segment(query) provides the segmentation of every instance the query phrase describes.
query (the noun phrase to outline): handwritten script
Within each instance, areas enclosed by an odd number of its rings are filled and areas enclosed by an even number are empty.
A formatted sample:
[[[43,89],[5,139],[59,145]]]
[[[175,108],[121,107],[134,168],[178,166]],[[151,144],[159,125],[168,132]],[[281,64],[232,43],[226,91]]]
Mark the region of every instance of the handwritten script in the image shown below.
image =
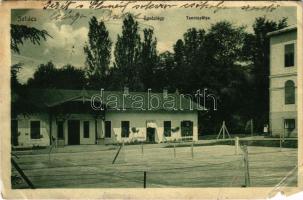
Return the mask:
[[[119,19],[124,17],[127,12],[137,11],[136,18],[141,18],[142,12],[150,10],[163,10],[163,11],[175,8],[176,9],[207,9],[211,10],[214,14],[229,8],[225,5],[225,1],[214,2],[210,1],[139,1],[107,1],[103,0],[85,1],[56,1],[50,0],[43,4],[43,9],[50,9],[55,10],[53,14],[49,17],[53,20],[70,20],[72,24],[79,19],[86,17],[79,12],[70,10],[75,9],[89,9],[100,10],[104,11],[103,16],[104,20]],[[248,3],[240,8],[245,11],[255,11],[272,12],[281,6],[276,2],[272,2],[267,4],[268,5],[258,6],[252,5]],[[114,15],[113,10],[118,11]]]
[[[70,20],[70,23],[71,25],[75,23],[78,19],[84,18],[87,17],[79,12],[75,12],[74,10],[70,10],[66,12],[64,12],[60,10],[56,10],[50,15],[50,19],[52,20],[59,21],[66,20]]]
[[[193,1],[189,2],[183,1],[178,2],[176,1],[146,1],[142,2],[136,1],[107,1],[103,0],[99,1],[100,0],[81,2],[83,1],[53,1],[51,0],[43,4],[43,9],[61,9],[65,10],[70,9],[77,9],[81,8],[86,9],[119,9],[122,13],[128,10],[146,10],[159,9],[166,10],[174,8],[193,9],[211,9],[215,13],[219,12],[219,11],[227,8],[224,1],[215,2],[207,1]],[[273,1],[267,5],[258,7],[259,6],[253,6],[248,3],[240,8],[243,10],[248,11],[252,11],[261,10],[267,12],[271,12],[275,10],[279,7],[278,3]]]

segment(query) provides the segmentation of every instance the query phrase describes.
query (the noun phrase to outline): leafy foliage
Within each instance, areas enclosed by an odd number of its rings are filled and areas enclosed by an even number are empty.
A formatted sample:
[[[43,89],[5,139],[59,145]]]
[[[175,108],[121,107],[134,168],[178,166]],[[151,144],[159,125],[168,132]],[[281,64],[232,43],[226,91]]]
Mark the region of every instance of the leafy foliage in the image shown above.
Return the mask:
[[[154,80],[155,70],[158,60],[156,45],[157,45],[157,40],[153,38],[153,30],[151,29],[144,29],[143,31],[144,35],[144,39],[142,43],[141,44],[139,67],[140,78],[145,90],[154,86]]]
[[[99,87],[106,84],[104,82],[105,78],[109,72],[109,67],[111,55],[111,47],[112,43],[109,37],[109,33],[106,29],[105,25],[103,21],[99,22],[97,21],[96,17],[92,17],[89,23],[89,31],[88,36],[89,40],[87,45],[83,48],[86,55],[86,62],[87,68],[86,72],[89,78],[89,86],[94,87]]]
[[[178,78],[176,72],[176,66],[174,56],[174,54],[168,51],[166,51],[158,55],[157,65],[156,65],[154,74],[153,78],[155,79],[154,82],[152,89],[156,91],[162,91],[165,87],[168,91],[173,92],[176,90],[176,83],[178,82]]]
[[[18,80],[17,77],[17,75],[23,64],[24,63],[16,63],[18,64],[13,64],[11,67],[11,88],[14,89],[19,88],[21,85]]]
[[[44,30],[39,30],[35,28],[31,27],[28,27],[24,25],[17,25],[11,24],[11,50],[16,53],[20,54],[19,44],[23,45],[24,41],[29,40],[34,44],[40,44],[40,40],[46,40],[46,36],[52,37]],[[12,91],[11,96],[12,101],[11,106],[11,111],[12,117],[16,117],[17,113],[26,113],[29,111],[25,108],[29,108],[26,103],[20,103],[20,99],[24,99],[26,95],[24,88],[27,87],[21,84],[20,84],[17,78],[17,75],[23,64],[24,63],[18,63],[11,66],[11,87]],[[32,112],[34,111],[33,109]]]
[[[23,45],[24,41],[29,40],[34,44],[36,44],[40,45],[40,41],[42,40],[46,40],[46,36],[51,37],[46,30],[39,30],[33,27],[29,27],[24,25],[19,25],[11,24],[11,50],[17,53],[20,53],[19,44]]]
[[[122,35],[118,35],[116,44],[114,52],[115,58],[115,62],[114,64],[120,75],[121,81],[119,85],[120,89],[127,85],[131,89],[142,89],[142,86],[140,82],[140,78],[138,72],[141,47],[140,42],[140,36],[138,32],[138,22],[134,20],[131,14],[128,14],[125,18],[123,22],[122,31]]]
[[[54,64],[51,62],[46,63],[48,64],[41,64],[38,68],[34,74],[33,78],[30,78],[27,83],[27,86],[33,88],[47,88],[70,89],[81,89],[86,86],[87,81],[85,75],[85,71],[80,69],[78,69],[71,65],[66,65],[61,68],[55,68]]]
[[[252,63],[252,69],[251,74],[253,78],[253,83],[251,87],[253,91],[252,96],[254,104],[252,108],[251,116],[254,116],[257,123],[257,129],[262,129],[263,125],[268,122],[269,104],[269,91],[268,93],[269,85],[269,50],[270,44],[269,37],[267,37],[267,33],[281,29],[287,27],[287,20],[285,17],[277,22],[269,20],[264,17],[256,18],[254,25],[253,26],[254,34],[248,34],[245,40],[243,50],[243,54],[248,61]]]

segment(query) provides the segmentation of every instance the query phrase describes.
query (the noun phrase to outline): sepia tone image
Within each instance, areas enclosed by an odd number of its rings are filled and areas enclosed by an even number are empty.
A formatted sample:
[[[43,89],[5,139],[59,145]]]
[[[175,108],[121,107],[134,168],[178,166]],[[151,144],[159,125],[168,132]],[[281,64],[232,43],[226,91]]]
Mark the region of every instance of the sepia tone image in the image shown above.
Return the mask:
[[[297,187],[298,177],[297,54],[297,6],[279,6],[274,3],[266,7],[227,7],[222,1],[211,6],[206,2],[168,2],[92,1],[87,8],[79,2],[55,2],[49,1],[40,9],[11,9],[11,185],[12,189],[59,188],[176,188],[231,187]]]

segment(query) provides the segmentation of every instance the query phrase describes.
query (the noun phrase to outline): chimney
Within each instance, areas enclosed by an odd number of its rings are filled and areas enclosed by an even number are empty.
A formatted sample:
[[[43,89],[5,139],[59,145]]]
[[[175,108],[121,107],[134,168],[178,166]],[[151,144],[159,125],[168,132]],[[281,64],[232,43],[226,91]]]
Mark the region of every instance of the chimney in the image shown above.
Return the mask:
[[[175,94],[179,95],[179,91],[178,88],[176,88],[175,93]]]
[[[125,86],[124,89],[124,94],[129,95],[129,88]]]

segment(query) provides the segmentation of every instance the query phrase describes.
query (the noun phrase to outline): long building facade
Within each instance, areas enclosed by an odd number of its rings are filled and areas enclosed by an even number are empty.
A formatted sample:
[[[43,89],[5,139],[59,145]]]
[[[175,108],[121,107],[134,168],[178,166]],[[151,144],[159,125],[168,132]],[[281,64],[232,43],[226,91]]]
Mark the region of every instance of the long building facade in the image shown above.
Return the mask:
[[[15,102],[13,106],[14,110],[11,123],[12,127],[12,143],[13,147],[23,147],[46,146],[51,144],[62,145],[99,144],[104,144],[140,142],[146,142],[157,143],[169,141],[175,141],[183,139],[197,141],[198,139],[198,109],[197,104],[190,100],[177,94],[167,94],[168,97],[161,93],[153,93],[149,95],[145,93],[130,93],[124,98],[123,93],[106,91],[101,98],[99,91],[63,90],[53,89],[35,90],[33,89],[28,91]]]

